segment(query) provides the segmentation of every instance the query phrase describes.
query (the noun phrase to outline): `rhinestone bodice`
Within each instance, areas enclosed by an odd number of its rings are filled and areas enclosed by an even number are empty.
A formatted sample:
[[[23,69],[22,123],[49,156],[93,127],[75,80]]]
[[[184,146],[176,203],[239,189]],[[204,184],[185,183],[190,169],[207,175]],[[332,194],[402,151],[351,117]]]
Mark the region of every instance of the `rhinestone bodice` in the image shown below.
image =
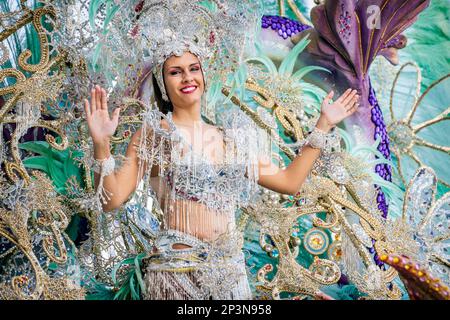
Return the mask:
[[[164,173],[164,178],[167,184],[175,191],[176,199],[183,199],[195,201],[204,204],[210,209],[218,211],[232,211],[236,206],[245,204],[249,199],[252,186],[249,181],[245,176],[247,168],[246,164],[235,161],[231,161],[228,163],[214,163],[207,157],[194,151],[191,145],[185,141],[177,130],[173,131],[187,147],[188,151],[177,161],[173,163]],[[224,144],[230,143],[231,139],[226,136],[226,131],[221,128],[224,138]],[[171,122],[171,113],[168,118]]]
[[[153,164],[164,165],[159,175],[168,187],[164,197],[177,200],[188,200],[201,203],[211,210],[230,213],[240,206],[246,206],[258,190],[259,190],[254,175],[250,175],[253,179],[248,178],[249,171],[256,170],[253,166],[249,165],[249,156],[243,152],[249,152],[245,148],[239,147],[239,143],[232,134],[223,127],[218,127],[223,134],[225,154],[220,163],[214,163],[206,156],[197,152],[193,148],[184,138],[174,123],[170,112],[164,116],[169,126],[169,130],[160,127],[160,120],[153,117],[162,115],[157,111],[150,120],[153,132],[153,141],[157,141],[150,150]],[[240,134],[240,138],[247,142],[250,140]],[[238,155],[234,154],[235,150],[239,150]]]

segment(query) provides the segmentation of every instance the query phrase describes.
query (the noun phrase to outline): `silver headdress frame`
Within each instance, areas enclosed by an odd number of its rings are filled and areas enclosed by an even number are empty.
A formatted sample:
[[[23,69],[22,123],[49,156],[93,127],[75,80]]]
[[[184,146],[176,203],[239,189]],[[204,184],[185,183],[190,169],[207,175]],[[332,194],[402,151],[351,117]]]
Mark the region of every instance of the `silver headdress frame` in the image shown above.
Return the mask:
[[[195,44],[191,42],[187,41],[180,41],[174,37],[171,48],[164,48],[167,50],[159,52],[160,58],[154,60],[153,67],[153,73],[161,92],[164,101],[169,101],[169,99],[165,88],[164,79],[163,75],[164,63],[169,57],[174,56],[182,56],[184,52],[189,52],[195,55],[199,60],[203,71],[205,71],[203,63],[208,57],[207,51],[199,47]],[[171,30],[166,30],[168,34]],[[206,80],[205,85],[206,87]]]
[[[164,100],[169,101],[163,79],[163,70],[164,62],[173,55],[180,56],[185,52],[190,52],[199,58],[204,76],[206,90],[206,83],[210,84],[212,79],[218,80],[224,83],[227,76],[235,71],[243,59],[245,45],[252,36],[252,31],[256,29],[258,14],[255,6],[246,1],[232,1],[214,0],[210,1],[184,0],[169,0],[159,1],[152,0],[139,2],[139,6],[136,12],[136,23],[133,27],[136,32],[136,37],[140,39],[145,58],[150,60],[153,67],[153,71]]]

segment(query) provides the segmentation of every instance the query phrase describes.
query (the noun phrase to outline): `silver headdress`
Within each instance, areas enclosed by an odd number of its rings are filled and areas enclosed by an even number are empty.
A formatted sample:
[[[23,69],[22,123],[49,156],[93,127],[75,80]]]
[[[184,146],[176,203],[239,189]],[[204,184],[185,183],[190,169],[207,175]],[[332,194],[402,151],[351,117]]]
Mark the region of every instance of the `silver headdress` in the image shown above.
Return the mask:
[[[188,51],[197,56],[201,63],[203,68],[205,67],[202,62],[209,58],[214,49],[215,36],[212,30],[209,33],[208,27],[214,26],[214,21],[210,15],[197,4],[192,4],[186,1],[170,1],[160,2],[146,1],[138,18],[139,28],[142,32],[143,47],[148,49],[147,53],[152,62],[153,71],[164,100],[169,100],[166,92],[163,77],[163,66],[165,61],[172,55],[181,56],[184,52]]]
[[[210,79],[214,78],[221,81],[225,80],[227,75],[233,72],[241,62],[247,40],[252,37],[252,32],[258,20],[256,7],[245,1],[219,1],[170,0],[160,1],[151,0],[139,2],[135,9],[136,13],[136,23],[133,27],[135,37],[139,37],[147,59],[151,60],[154,74],[164,100],[168,101],[163,79],[163,64],[172,55],[181,56],[186,50],[197,56],[201,63],[202,69],[205,75],[205,83],[209,83]]]

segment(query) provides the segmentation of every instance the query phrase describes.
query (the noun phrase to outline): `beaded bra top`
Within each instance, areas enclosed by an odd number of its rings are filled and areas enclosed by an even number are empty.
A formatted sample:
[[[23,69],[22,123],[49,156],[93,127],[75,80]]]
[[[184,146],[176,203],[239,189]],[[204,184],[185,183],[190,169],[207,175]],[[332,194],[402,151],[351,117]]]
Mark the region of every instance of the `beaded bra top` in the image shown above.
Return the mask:
[[[234,126],[229,123],[218,127],[223,133],[225,152],[223,163],[214,163],[204,155],[197,152],[192,147],[184,138],[173,122],[171,111],[166,116],[157,110],[151,110],[145,114],[146,133],[147,139],[142,140],[146,142],[146,146],[140,146],[140,157],[153,164],[159,166],[159,176],[163,177],[170,189],[170,198],[175,199],[184,199],[201,203],[210,209],[220,212],[233,212],[237,207],[247,205],[257,198],[259,187],[257,183],[258,178],[257,163],[257,153],[253,153],[256,148],[249,148],[251,143],[253,147],[258,146],[254,132],[247,127],[238,126],[240,130],[233,130]],[[161,127],[161,118],[165,118],[169,125],[169,129]]]

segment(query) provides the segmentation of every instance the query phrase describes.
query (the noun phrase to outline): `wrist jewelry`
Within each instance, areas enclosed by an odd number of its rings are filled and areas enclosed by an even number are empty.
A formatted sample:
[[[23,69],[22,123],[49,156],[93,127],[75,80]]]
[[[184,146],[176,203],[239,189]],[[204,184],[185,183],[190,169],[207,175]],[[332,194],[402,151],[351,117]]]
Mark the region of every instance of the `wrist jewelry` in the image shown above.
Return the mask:
[[[111,154],[110,156],[104,159],[100,160],[94,159],[93,167],[93,171],[103,176],[107,176],[114,172],[115,166],[115,160],[114,158]]]
[[[313,130],[306,139],[308,145],[316,149],[320,149],[326,152],[331,152],[333,147],[338,147],[340,139],[334,128],[328,133],[325,132],[316,127]]]
[[[100,175],[99,183],[97,187],[96,196],[99,211],[102,208],[101,203],[106,204],[111,198],[112,194],[105,189],[103,185],[104,179],[107,176],[113,173],[115,168],[115,160],[112,155],[104,159],[100,160],[94,159],[93,170]]]

